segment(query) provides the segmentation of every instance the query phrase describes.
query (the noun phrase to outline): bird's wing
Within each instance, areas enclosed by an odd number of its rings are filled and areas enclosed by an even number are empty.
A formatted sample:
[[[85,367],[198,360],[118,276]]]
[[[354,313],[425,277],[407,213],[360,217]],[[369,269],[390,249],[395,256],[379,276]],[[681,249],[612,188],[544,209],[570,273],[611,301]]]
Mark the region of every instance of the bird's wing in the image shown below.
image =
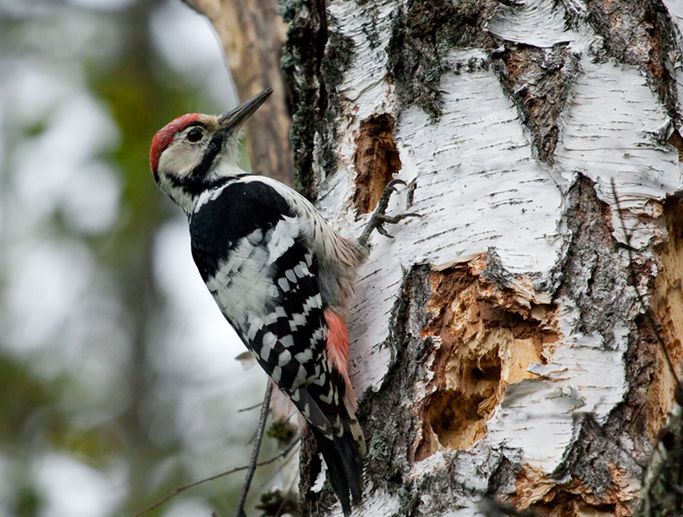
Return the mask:
[[[190,224],[193,256],[203,278],[222,312],[233,326],[261,366],[283,391],[287,393],[309,423],[329,437],[339,432],[344,384],[329,360],[325,348],[327,333],[323,304],[317,279],[317,263],[312,253],[306,246],[298,219],[281,196],[269,185],[254,181],[236,181],[223,188],[221,193],[200,207],[192,216]]]
[[[288,395],[310,425],[327,464],[331,483],[341,502],[345,515],[350,513],[349,492],[354,501],[359,502],[362,492],[362,457],[365,452],[363,434],[352,410],[344,404],[346,385],[343,376],[330,360],[326,350],[328,331],[320,288],[317,258],[306,243],[306,234],[302,221],[284,197],[265,182],[236,180],[193,212],[190,222],[193,257],[206,284],[224,315],[233,326],[261,366],[284,393]]]

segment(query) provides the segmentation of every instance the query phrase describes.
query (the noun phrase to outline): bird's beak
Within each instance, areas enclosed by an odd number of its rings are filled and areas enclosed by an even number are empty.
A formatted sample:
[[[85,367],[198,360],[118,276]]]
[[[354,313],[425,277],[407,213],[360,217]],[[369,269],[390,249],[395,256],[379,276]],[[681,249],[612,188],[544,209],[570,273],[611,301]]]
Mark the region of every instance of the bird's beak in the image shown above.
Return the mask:
[[[234,109],[219,116],[218,120],[219,126],[222,131],[230,131],[240,127],[266,100],[271,94],[273,90],[269,88],[252,97],[238,106]]]

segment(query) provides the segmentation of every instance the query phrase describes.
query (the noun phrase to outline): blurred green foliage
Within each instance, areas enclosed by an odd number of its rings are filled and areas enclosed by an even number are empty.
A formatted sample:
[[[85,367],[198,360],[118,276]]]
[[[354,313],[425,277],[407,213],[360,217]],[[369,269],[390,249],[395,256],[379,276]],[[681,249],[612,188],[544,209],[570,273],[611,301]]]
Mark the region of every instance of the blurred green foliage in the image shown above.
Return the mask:
[[[127,474],[127,498],[116,514],[131,515],[183,483],[194,480],[177,459],[184,452],[177,441],[159,443],[143,420],[145,395],[154,375],[149,364],[149,340],[165,303],[153,281],[153,249],[155,236],[161,226],[175,211],[154,185],[148,164],[149,143],[156,130],[180,114],[207,106],[209,101],[165,63],[151,40],[151,17],[164,3],[157,0],[139,0],[127,8],[109,11],[97,11],[64,2],[62,7],[79,15],[85,12],[107,24],[113,24],[120,35],[120,49],[106,60],[81,62],[91,95],[105,106],[118,130],[118,144],[101,158],[114,167],[121,185],[119,216],[112,231],[94,235],[80,234],[63,221],[58,211],[44,230],[86,244],[115,285],[125,313],[121,319],[130,337],[130,356],[125,373],[129,393],[125,408],[112,419],[84,422],[62,403],[65,392],[78,391],[69,377],[49,378],[38,376],[26,361],[0,355],[0,452],[9,463],[11,500],[5,503],[17,517],[42,515],[45,501],[39,485],[31,474],[29,465],[32,458],[50,450],[66,454],[96,469],[104,469],[114,461],[125,461]],[[222,514],[228,514],[237,502],[238,480],[206,484],[191,493]],[[34,23],[31,18],[4,12],[0,5],[0,28],[8,38],[19,37]],[[40,120],[23,128],[17,138],[29,141],[46,132],[46,121]],[[163,515],[166,506],[147,515]]]
[[[62,386],[61,382],[50,381],[46,382],[32,374],[25,363],[8,357],[0,357],[0,441],[4,444],[18,441],[26,433],[30,431],[30,421],[40,417],[43,422],[40,428],[56,430],[63,428],[65,424],[63,416],[56,410]]]

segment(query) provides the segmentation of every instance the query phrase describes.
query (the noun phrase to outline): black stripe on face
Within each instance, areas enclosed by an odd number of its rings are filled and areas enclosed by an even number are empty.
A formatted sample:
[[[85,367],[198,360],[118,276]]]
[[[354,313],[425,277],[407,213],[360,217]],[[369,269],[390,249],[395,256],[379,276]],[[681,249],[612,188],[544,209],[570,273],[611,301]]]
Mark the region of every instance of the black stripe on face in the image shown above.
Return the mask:
[[[202,178],[200,181],[191,181],[172,175],[166,175],[166,176],[173,187],[180,189],[192,196],[197,196],[206,190],[212,190],[232,181],[239,179],[250,174],[246,173],[229,177],[222,177],[211,179]]]
[[[200,181],[208,172],[211,168],[216,158],[220,152],[226,135],[225,132],[218,130],[211,138],[200,163],[193,169],[189,177],[190,181]]]
[[[200,194],[205,190],[216,187],[212,182],[206,182],[206,176],[212,167],[222,148],[224,140],[227,135],[224,131],[219,130],[213,134],[205,150],[200,163],[186,176],[182,178],[175,176],[167,176],[174,187],[182,189],[188,194],[195,196]],[[185,129],[197,126],[206,128],[205,124],[201,122],[196,122],[188,125]]]

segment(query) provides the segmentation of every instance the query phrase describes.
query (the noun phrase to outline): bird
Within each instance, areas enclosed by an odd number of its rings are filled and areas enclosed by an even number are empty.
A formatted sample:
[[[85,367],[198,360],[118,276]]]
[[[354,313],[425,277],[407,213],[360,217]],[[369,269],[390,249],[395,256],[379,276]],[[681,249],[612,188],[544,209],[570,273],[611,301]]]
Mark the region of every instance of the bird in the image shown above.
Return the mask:
[[[356,417],[357,403],[348,372],[349,337],[346,323],[354,293],[357,270],[368,254],[368,230],[358,239],[346,238],[338,233],[308,199],[290,187],[272,178],[246,172],[238,165],[240,140],[244,123],[269,97],[273,90],[267,89],[219,116],[196,113],[188,113],[172,120],[154,135],[150,149],[150,165],[157,187],[182,209],[188,218],[192,257],[202,278],[222,313],[271,380],[291,401],[306,421],[327,466],[328,478],[346,517],[362,500],[364,459],[367,451],[363,431]],[[383,211],[373,214],[369,227],[387,235],[382,225],[414,214],[385,217]],[[380,202],[386,210],[387,198],[401,181],[396,180],[388,185]]]

